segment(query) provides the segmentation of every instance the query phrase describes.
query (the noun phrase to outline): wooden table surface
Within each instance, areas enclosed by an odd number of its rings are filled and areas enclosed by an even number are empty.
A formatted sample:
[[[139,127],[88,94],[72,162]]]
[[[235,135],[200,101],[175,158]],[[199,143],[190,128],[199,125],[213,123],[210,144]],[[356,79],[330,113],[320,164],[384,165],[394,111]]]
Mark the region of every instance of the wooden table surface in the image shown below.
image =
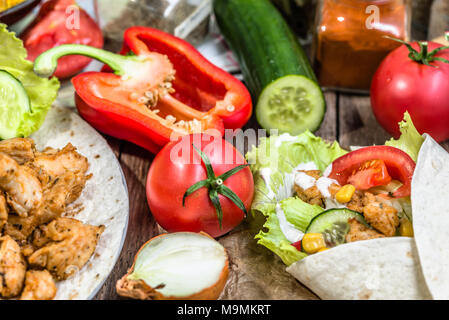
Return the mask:
[[[109,143],[119,159],[127,181],[130,199],[130,213],[127,237],[119,259],[111,274],[95,299],[108,300],[122,299],[116,294],[115,285],[117,280],[123,276],[132,264],[135,255],[139,248],[151,238],[158,234],[158,227],[152,216],[147,204],[145,190],[146,176],[154,156],[145,150],[128,142],[118,140],[110,137],[106,137]],[[390,138],[389,134],[378,125],[371,110],[369,96],[349,95],[331,92],[326,92],[327,110],[326,116],[321,128],[316,134],[321,137],[330,141],[338,140],[343,147],[358,145],[384,144],[386,140]],[[259,128],[254,116],[245,128]],[[442,144],[449,151],[449,141]]]

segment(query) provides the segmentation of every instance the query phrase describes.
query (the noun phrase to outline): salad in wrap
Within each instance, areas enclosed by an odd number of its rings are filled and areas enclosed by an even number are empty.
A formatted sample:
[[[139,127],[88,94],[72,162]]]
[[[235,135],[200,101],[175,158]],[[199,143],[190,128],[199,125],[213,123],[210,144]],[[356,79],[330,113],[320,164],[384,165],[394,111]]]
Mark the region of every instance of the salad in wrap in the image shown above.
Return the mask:
[[[258,147],[247,154],[255,178],[256,188],[255,198],[252,208],[252,216],[263,215],[267,220],[256,237],[258,242],[278,255],[287,266],[287,271],[323,299],[421,299],[449,297],[449,291],[445,296],[434,291],[429,283],[436,282],[435,287],[442,291],[440,281],[431,280],[436,276],[434,261],[442,253],[433,249],[440,244],[444,250],[443,239],[436,243],[430,240],[436,236],[447,237],[446,232],[438,229],[439,223],[429,216],[429,211],[443,202],[444,178],[438,179],[439,184],[432,184],[431,174],[436,175],[435,164],[426,164],[431,159],[439,159],[440,171],[447,167],[445,175],[449,175],[449,161],[442,160],[449,155],[429,136],[421,136],[414,127],[409,115],[405,114],[404,121],[400,123],[402,135],[399,140],[389,140],[384,146],[353,147],[348,151],[341,148],[337,142],[330,144],[308,132],[295,137],[288,135],[273,136],[262,140]],[[439,208],[435,213],[442,220],[449,220],[449,212],[444,208]],[[449,259],[440,258],[443,266]],[[447,278],[438,273],[438,279]]]

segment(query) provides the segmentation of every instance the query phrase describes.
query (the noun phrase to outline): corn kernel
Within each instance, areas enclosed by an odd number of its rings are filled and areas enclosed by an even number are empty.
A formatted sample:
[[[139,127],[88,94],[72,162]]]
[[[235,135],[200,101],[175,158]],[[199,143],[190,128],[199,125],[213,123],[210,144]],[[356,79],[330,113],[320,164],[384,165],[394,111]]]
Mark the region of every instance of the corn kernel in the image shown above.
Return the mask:
[[[338,202],[343,204],[346,203],[350,202],[356,190],[354,186],[350,184],[343,186],[337,193],[336,195],[336,199]]]
[[[304,235],[302,242],[302,246],[305,252],[309,254],[313,254],[326,247],[325,241],[323,235],[320,233],[309,233]]]
[[[329,250],[329,248],[323,248],[319,250],[318,253],[323,252]]]
[[[404,237],[412,237],[414,236],[414,232],[412,223],[407,219],[402,219],[401,222],[399,230],[400,235]]]

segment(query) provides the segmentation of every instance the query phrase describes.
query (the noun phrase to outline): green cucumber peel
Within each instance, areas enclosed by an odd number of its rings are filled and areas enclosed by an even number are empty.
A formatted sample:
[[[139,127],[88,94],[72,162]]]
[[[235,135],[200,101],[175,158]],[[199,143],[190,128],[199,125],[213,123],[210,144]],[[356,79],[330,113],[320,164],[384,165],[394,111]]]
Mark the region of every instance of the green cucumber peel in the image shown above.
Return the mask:
[[[108,51],[85,45],[75,44],[66,44],[51,49],[43,53],[35,60],[34,67],[34,71],[39,77],[47,78],[51,76],[56,70],[58,64],[58,60],[62,57],[70,55],[80,55],[92,58],[106,64],[113,70],[116,75],[123,76],[127,75],[127,70],[134,70],[140,66],[143,62],[144,58],[138,56],[132,55],[123,56],[118,54],[112,53]]]

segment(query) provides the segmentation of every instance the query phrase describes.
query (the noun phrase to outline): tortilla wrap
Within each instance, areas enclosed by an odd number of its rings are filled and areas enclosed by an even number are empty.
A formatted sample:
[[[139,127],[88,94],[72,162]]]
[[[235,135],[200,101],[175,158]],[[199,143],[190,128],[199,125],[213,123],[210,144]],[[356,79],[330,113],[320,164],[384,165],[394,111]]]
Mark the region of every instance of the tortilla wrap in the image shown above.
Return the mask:
[[[449,299],[449,250],[445,247],[449,237],[449,212],[447,202],[449,198],[449,190],[446,186],[449,180],[449,154],[429,136],[425,135],[425,141],[420,150],[412,184],[411,200],[412,204],[413,222],[415,238],[393,237],[345,244],[324,252],[306,257],[288,267],[287,271],[322,299],[395,299],[399,300],[420,299]]]
[[[448,204],[449,196],[449,189],[448,185],[449,177],[449,154],[434,140],[430,136],[426,136],[426,140],[422,147],[418,158],[417,165],[412,183],[412,204],[415,239],[425,279],[434,299],[449,299],[449,252],[447,245],[449,238],[449,208]]]
[[[415,244],[412,238],[395,237],[397,238],[385,238],[349,243],[318,254],[312,255],[299,261],[287,268],[287,271],[321,298],[332,300],[364,300],[368,299],[375,300],[413,300],[430,299],[431,296],[426,286],[420,266]]]
[[[44,124],[39,131],[32,136],[39,150],[45,149],[46,147],[61,148],[70,143],[77,148],[79,153],[87,157],[89,161],[89,173],[94,174],[88,182],[80,197],[74,204],[82,206],[82,211],[72,217],[85,223],[96,225],[105,225],[105,230],[101,236],[94,254],[86,265],[75,276],[57,284],[58,290],[56,300],[84,300],[93,298],[100,288],[114,267],[122,248],[127,229],[129,209],[128,193],[121,168],[115,156],[105,139],[76,114],[69,109],[63,108],[52,108],[48,114]]]

